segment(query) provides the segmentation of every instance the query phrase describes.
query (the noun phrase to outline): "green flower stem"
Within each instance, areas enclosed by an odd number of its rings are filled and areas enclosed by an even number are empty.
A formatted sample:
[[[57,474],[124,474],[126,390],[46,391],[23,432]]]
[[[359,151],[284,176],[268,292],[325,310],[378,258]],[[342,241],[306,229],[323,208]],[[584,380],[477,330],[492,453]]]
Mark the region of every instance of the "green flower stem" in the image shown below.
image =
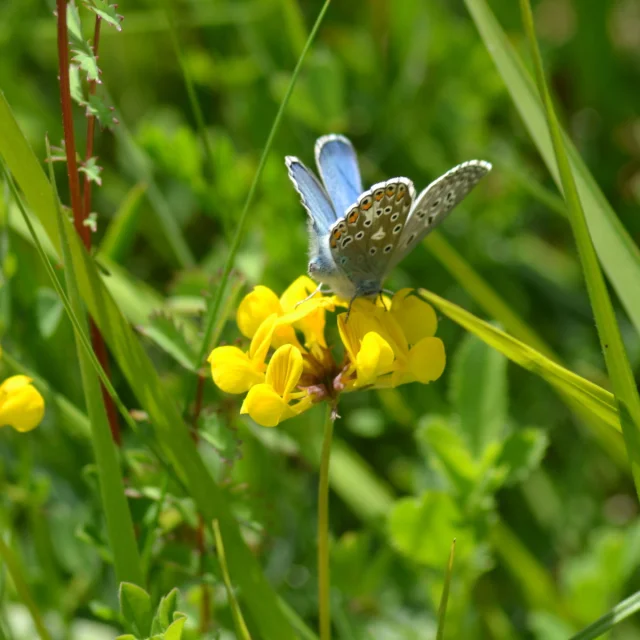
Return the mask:
[[[329,474],[330,456],[334,422],[333,414],[334,408],[330,407],[327,412],[327,416],[325,420],[323,440],[320,465],[320,473],[318,493],[318,589],[319,611],[319,626],[320,640],[331,640],[330,589],[329,548],[328,534]]]

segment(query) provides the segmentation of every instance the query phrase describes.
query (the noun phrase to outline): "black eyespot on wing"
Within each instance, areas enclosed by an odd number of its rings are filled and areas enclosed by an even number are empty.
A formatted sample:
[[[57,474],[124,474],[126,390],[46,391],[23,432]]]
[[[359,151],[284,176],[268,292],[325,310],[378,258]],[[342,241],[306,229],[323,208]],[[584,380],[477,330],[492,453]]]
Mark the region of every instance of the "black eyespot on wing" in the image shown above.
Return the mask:
[[[397,234],[398,233],[402,230],[403,226],[402,224],[399,224],[395,226],[393,230],[393,234]]]
[[[431,205],[432,209],[433,209],[437,208],[440,204],[441,202],[440,198],[437,198],[437,199],[433,201]]]
[[[370,227],[372,223],[372,220],[370,219],[368,219],[364,221],[363,226],[368,227]]]
[[[428,221],[429,226],[431,224],[432,224],[435,219],[435,215],[431,215],[433,216],[429,216]]]
[[[385,252],[383,253],[388,253],[393,249],[393,245],[390,244],[386,246],[385,247],[383,251]]]
[[[344,256],[343,255],[340,259],[340,263],[343,265],[344,265],[348,262],[348,258]]]
[[[405,242],[405,247],[407,247],[414,239],[416,235],[417,234],[412,234],[408,239],[406,243]]]
[[[349,236],[347,236],[342,242],[341,244],[342,248],[346,248],[352,241],[353,243],[353,237]]]
[[[391,212],[392,208],[391,206],[388,206],[384,208],[384,214],[387,215]]]
[[[359,232],[355,234],[355,238],[356,240],[360,240],[364,237],[364,233],[363,231],[359,231]]]
[[[375,247],[371,247],[369,250],[369,253],[372,257],[377,252],[377,248]]]
[[[394,222],[398,219],[400,215],[399,212],[397,212],[393,214],[390,219],[393,223]]]

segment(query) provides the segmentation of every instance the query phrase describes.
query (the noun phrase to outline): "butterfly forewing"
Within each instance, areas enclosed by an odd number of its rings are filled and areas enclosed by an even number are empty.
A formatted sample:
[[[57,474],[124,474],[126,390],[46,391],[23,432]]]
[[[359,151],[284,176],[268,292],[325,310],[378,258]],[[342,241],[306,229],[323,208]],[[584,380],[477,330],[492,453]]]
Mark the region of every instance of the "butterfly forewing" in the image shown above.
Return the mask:
[[[416,199],[410,212],[397,246],[388,265],[389,270],[403,259],[421,240],[444,220],[453,209],[476,185],[491,169],[491,164],[487,162],[478,160],[471,160],[455,167],[433,182],[420,193]]]
[[[411,208],[415,192],[412,182],[405,178],[396,178],[376,184],[360,196],[355,204],[348,208],[346,214],[333,225],[329,236],[330,250],[335,263],[353,282],[357,291],[362,292],[381,283],[395,249],[400,239]],[[366,283],[373,283],[372,287]]]
[[[356,153],[351,143],[346,137],[334,134],[329,134],[318,139],[315,146],[315,154],[316,162],[320,175],[338,216],[343,216],[347,208],[355,202],[363,190]]]
[[[302,203],[319,233],[324,234],[328,233],[329,229],[338,217],[324,188],[315,176],[297,157],[287,156],[285,160],[289,176],[301,198]]]

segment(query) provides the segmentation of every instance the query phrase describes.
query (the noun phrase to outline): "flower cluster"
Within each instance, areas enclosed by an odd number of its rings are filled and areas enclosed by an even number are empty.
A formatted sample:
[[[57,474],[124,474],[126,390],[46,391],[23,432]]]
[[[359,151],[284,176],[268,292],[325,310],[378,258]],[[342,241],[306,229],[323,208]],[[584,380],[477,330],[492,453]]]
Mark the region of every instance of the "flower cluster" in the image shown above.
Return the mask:
[[[10,426],[20,432],[26,432],[35,428],[42,420],[44,413],[44,399],[31,383],[31,378],[23,375],[15,375],[5,380],[0,386],[0,426]]]
[[[240,411],[264,426],[273,426],[308,409],[315,403],[325,399],[335,404],[340,393],[367,388],[385,388],[416,381],[426,384],[439,378],[445,368],[445,354],[443,342],[435,336],[437,321],[433,308],[407,288],[397,292],[391,300],[355,299],[350,311],[337,314],[337,328],[344,347],[344,355],[338,364],[325,338],[326,313],[348,305],[343,300],[317,292],[309,298],[317,285],[302,275],[279,297],[267,287],[258,286],[243,299],[237,311],[237,324],[242,334],[251,340],[247,352],[233,345],[214,348],[209,357],[213,381],[223,391],[235,394],[247,393]]]

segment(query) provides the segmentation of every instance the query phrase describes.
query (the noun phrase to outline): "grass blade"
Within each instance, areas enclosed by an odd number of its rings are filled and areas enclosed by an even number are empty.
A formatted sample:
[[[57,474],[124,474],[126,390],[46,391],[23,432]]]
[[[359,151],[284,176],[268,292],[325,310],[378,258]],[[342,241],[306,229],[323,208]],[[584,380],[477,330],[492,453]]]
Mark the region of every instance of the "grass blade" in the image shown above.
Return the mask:
[[[544,75],[541,55],[537,43],[529,0],[521,0],[521,7],[525,29],[532,52],[535,72],[545,108],[549,130],[561,178],[563,191],[584,274],[600,340],[615,396],[637,492],[640,496],[640,399],[609,295],[591,237],[565,145],[565,141],[558,122]],[[636,281],[636,286],[631,288],[631,294],[640,302]]]
[[[167,394],[152,363],[131,327],[107,290],[93,258],[84,249],[77,238],[69,232],[68,236],[73,269],[81,295],[89,311],[99,327],[119,367],[141,406],[148,414],[155,429],[155,434],[177,474],[185,483],[199,510],[208,521],[218,518],[225,543],[227,560],[231,571],[243,593],[247,607],[262,637],[268,640],[293,640],[295,636],[288,619],[280,607],[276,595],[266,580],[256,559],[241,536],[237,523],[226,502],[222,491],[215,482],[199,455],[173,398]],[[61,242],[56,220],[56,202],[52,188],[10,111],[5,99],[0,93],[0,150],[32,210],[38,217],[56,251],[61,252]]]
[[[611,427],[620,431],[620,422],[613,395],[604,389],[557,364],[539,352],[501,330],[485,322],[458,306],[424,289],[419,289],[419,296],[425,299],[445,315],[517,364],[541,377],[564,393],[566,393],[585,406]]]
[[[121,263],[129,251],[134,239],[138,222],[141,202],[147,188],[145,184],[139,183],[130,189],[108,227],[100,245],[100,255]]]
[[[569,160],[575,176],[578,191],[596,250],[608,277],[636,329],[640,334],[640,297],[637,285],[640,280],[640,251],[626,231],[590,174],[571,142],[563,135]],[[532,80],[485,0],[465,0],[466,5],[523,121],[556,183],[560,187],[561,179],[545,119],[544,110]]]
[[[436,231],[425,239],[424,244],[436,258],[461,285],[474,301],[490,316],[495,319],[515,338],[520,340],[555,362],[562,365],[562,360],[540,336],[537,332],[528,325],[490,285],[455,249],[440,232]],[[560,393],[560,396],[591,431],[600,444],[618,464],[626,468],[627,458],[625,447],[621,439],[606,426],[597,414],[589,411],[571,395]]]
[[[609,631],[617,624],[626,619],[640,610],[640,590],[628,598],[619,603],[608,612],[586,628],[570,638],[570,640],[591,640],[600,637]]]

